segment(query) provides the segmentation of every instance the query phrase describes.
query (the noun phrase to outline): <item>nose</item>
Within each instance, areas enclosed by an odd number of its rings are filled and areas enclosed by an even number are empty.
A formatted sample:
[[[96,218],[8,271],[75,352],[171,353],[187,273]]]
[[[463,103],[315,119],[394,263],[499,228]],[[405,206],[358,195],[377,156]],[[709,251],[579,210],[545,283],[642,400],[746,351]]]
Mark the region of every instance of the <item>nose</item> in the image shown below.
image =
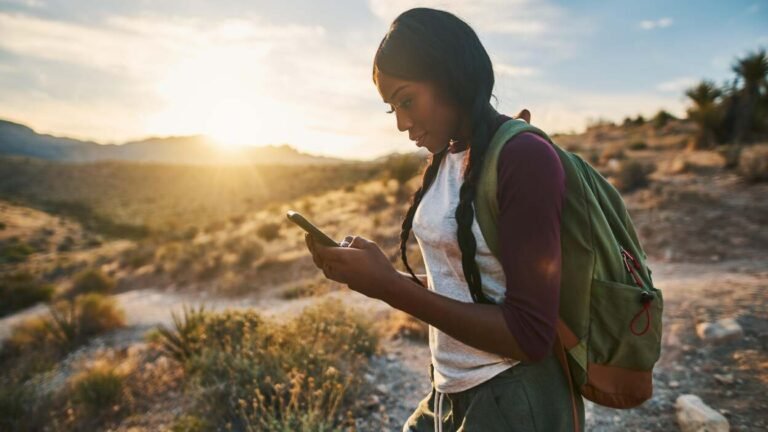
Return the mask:
[[[402,132],[409,130],[413,125],[411,120],[409,116],[399,110],[395,110],[396,117],[398,130]]]

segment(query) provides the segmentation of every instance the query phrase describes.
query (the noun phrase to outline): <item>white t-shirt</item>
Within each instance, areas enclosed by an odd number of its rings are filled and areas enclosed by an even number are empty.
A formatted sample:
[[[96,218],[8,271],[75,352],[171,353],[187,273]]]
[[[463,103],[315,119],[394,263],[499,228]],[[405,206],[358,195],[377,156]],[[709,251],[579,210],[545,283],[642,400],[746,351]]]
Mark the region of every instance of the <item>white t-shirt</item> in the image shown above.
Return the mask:
[[[454,214],[459,201],[459,190],[463,181],[463,161],[467,150],[456,153],[447,152],[441,163],[437,176],[425,194],[415,214],[412,229],[420,247],[425,264],[429,289],[441,295],[463,302],[473,302],[463,271],[457,236],[457,224]],[[459,341],[430,325],[429,330],[429,342],[434,370],[435,389],[446,394],[460,392],[482,383],[520,362],[474,348]],[[472,228],[477,245],[476,261],[482,276],[482,292],[496,303],[503,303],[506,289],[506,278],[500,263],[488,248],[475,217]]]

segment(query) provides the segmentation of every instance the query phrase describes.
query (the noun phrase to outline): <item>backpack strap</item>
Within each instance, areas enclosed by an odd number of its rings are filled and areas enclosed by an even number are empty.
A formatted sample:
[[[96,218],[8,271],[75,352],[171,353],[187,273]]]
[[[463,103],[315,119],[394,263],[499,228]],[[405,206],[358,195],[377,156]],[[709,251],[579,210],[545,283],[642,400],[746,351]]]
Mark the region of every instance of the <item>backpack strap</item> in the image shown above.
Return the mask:
[[[475,212],[481,232],[491,252],[498,258],[500,254],[498,240],[498,227],[499,207],[497,194],[498,188],[498,162],[500,154],[506,143],[518,134],[525,132],[535,133],[554,145],[546,133],[522,120],[516,119],[511,119],[502,124],[491,139],[482,168],[483,172],[479,181],[475,201]],[[577,344],[578,340],[563,321],[559,318],[554,350],[568,383],[571,402],[574,431],[581,432],[580,424],[573,379],[569,368],[566,351],[566,345],[571,348]]]
[[[481,232],[491,252],[497,257],[499,256],[498,233],[497,227],[499,211],[499,206],[497,197],[498,183],[498,162],[500,154],[505,144],[513,137],[524,132],[533,132],[552,143],[546,133],[522,120],[516,119],[511,119],[504,122],[497,130],[490,142],[483,162],[482,173],[477,188],[476,197],[474,203],[476,215]]]

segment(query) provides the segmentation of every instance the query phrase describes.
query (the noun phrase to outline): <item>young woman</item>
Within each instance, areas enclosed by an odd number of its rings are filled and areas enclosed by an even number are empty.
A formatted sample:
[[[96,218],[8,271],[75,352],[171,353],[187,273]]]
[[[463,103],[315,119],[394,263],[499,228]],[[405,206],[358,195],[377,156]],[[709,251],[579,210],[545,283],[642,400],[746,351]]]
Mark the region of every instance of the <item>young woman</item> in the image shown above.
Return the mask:
[[[472,205],[485,151],[496,129],[509,118],[496,112],[490,104],[494,82],[492,63],[474,31],[464,22],[450,13],[421,7],[404,12],[392,24],[375,55],[372,78],[384,102],[390,105],[400,131],[408,133],[410,139],[433,154],[401,227],[401,255],[408,273],[398,272],[376,244],[359,236],[348,236],[339,248],[327,248],[306,239],[316,265],[331,279],[346,284],[352,289],[383,301],[429,324],[432,390],[406,422],[403,431],[574,431],[572,402],[568,381],[553,353],[559,305],[560,267],[560,218],[565,189],[564,169],[549,142],[529,132],[518,135],[505,144],[498,163],[499,238],[500,258],[491,253],[480,231]],[[413,230],[424,258],[427,274],[415,276],[406,259],[406,241]],[[582,399],[577,395],[576,414],[582,426],[584,416]]]

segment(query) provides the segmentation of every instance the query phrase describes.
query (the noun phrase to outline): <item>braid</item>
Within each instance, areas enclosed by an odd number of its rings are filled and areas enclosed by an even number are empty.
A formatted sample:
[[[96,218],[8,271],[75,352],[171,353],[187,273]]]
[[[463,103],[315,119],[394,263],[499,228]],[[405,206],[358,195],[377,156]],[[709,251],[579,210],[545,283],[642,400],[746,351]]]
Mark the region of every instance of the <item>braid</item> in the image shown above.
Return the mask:
[[[490,105],[475,105],[471,114],[473,127],[471,144],[465,159],[464,179],[459,194],[459,201],[455,213],[457,224],[457,237],[462,257],[462,268],[474,302],[491,304],[494,302],[487,298],[482,291],[482,283],[480,271],[475,260],[477,245],[472,229],[474,218],[473,204],[482,166],[490,140],[491,124],[491,116]]]
[[[416,210],[424,194],[436,176],[441,162],[447,150],[447,148],[435,154],[431,158],[430,163],[427,167],[422,178],[422,184],[414,194],[412,203],[407,211],[402,225],[400,237],[401,242],[400,244],[401,258],[406,268],[414,281],[423,286],[421,280],[417,277],[408,263],[406,254],[407,244]]]

